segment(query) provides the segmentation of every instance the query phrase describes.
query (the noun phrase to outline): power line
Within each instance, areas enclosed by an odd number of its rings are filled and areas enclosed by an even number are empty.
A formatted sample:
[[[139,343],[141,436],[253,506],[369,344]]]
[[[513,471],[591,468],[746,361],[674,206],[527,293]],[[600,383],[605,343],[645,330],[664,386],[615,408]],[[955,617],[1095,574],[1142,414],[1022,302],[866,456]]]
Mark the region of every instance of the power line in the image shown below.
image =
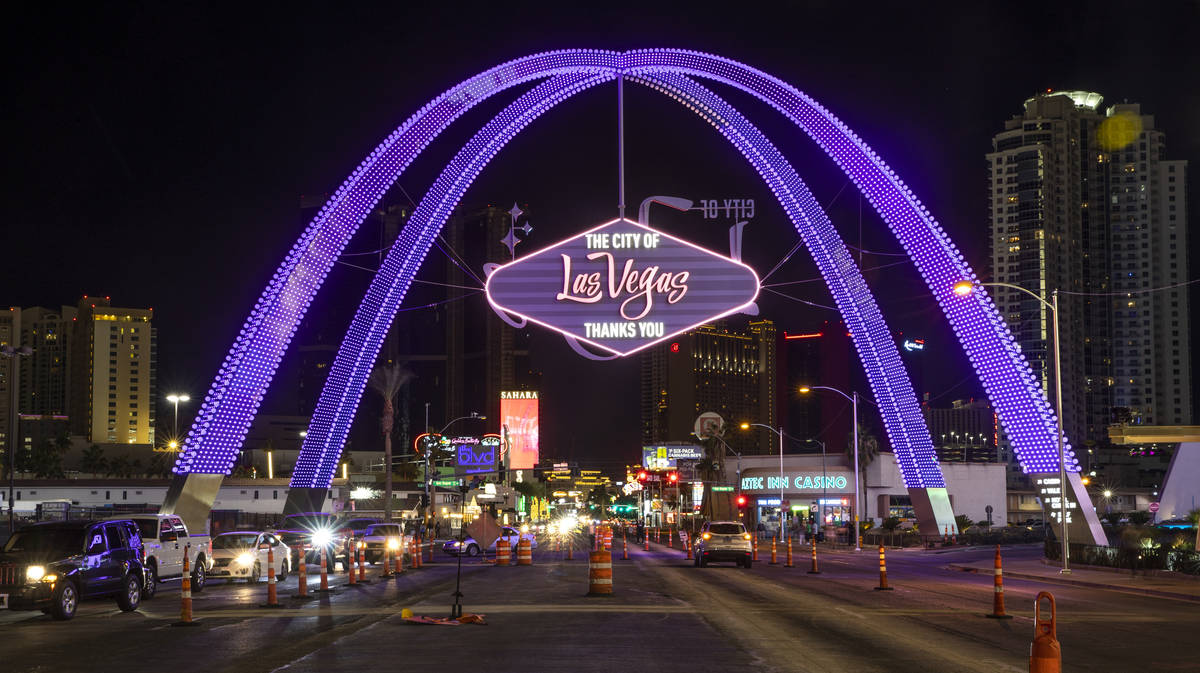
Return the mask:
[[[1076,292],[1063,290],[1059,290],[1060,294],[1079,296],[1128,296],[1137,295],[1169,290],[1194,284],[1200,283],[1200,279],[1196,279],[1161,287],[1138,290],[1134,290],[1119,292]]]

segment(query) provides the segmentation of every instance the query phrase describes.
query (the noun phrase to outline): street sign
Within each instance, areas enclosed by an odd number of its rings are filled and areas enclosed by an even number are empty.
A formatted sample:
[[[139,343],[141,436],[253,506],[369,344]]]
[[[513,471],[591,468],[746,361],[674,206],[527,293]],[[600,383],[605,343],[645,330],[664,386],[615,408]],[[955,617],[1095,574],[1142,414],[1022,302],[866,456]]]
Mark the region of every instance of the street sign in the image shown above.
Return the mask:
[[[715,412],[703,412],[696,420],[694,424],[694,433],[697,437],[702,438],[713,436],[721,433],[724,422],[721,416]]]
[[[753,304],[759,293],[759,278],[752,268],[740,262],[662,232],[625,219],[617,219],[495,269],[486,280],[487,299],[495,309],[524,318],[621,357],[630,354],[715,319],[741,311]]]
[[[1148,509],[1150,513],[1157,513],[1160,508],[1160,502],[1153,502],[1149,504]]]

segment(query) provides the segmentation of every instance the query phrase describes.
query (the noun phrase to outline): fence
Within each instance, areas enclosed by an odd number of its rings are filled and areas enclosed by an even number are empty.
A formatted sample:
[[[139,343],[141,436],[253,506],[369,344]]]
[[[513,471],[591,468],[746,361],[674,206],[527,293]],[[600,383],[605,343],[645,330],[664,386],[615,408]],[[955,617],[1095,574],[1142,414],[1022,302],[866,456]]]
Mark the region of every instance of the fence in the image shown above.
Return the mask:
[[[1134,572],[1141,570],[1164,570],[1200,576],[1200,553],[1193,551],[1177,550],[1161,547],[1156,548],[1136,547],[1110,547],[1071,543],[1069,552],[1071,563],[1114,568],[1128,569]],[[1047,539],[1044,546],[1046,559],[1061,560],[1061,550],[1058,542]]]

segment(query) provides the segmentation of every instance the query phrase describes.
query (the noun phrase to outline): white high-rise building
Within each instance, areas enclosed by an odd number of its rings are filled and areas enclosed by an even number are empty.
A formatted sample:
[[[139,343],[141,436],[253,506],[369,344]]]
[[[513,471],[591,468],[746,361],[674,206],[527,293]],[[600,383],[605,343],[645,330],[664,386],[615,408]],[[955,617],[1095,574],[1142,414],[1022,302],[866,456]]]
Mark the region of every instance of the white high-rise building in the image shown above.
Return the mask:
[[[1126,294],[1116,296],[1112,304],[1113,322],[1114,406],[1128,410],[1130,421],[1153,425],[1192,424],[1192,399],[1188,299],[1187,287],[1151,292],[1147,290],[1178,285],[1188,280],[1187,245],[1186,161],[1167,159],[1165,133],[1155,127],[1154,116],[1142,114],[1139,104],[1115,104],[1107,112],[1126,132],[1122,147],[1111,149],[1110,201],[1112,229],[1112,290]]]

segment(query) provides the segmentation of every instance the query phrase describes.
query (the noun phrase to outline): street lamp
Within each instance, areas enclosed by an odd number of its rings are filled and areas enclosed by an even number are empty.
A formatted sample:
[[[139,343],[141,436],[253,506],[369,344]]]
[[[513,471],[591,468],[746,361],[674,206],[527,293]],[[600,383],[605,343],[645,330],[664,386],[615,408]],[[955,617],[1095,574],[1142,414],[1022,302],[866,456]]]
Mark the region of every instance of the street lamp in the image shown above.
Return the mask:
[[[784,491],[786,484],[784,476],[783,439],[783,427],[777,429],[771,426],[763,424],[742,422],[739,427],[743,430],[748,430],[752,427],[758,427],[763,428],[777,435],[779,439],[780,473],[780,500],[779,504],[780,520],[780,542],[786,541],[786,519],[784,509]]]
[[[858,394],[855,390],[849,395],[837,388],[825,386],[803,386],[798,389],[801,394],[807,394],[814,390],[827,390],[838,394],[852,403],[853,411],[854,473],[855,495],[854,520],[854,529],[855,551],[861,551],[859,527],[860,506],[861,504],[859,478],[859,440],[857,411],[858,407]],[[824,454],[824,444],[822,444],[823,456]],[[822,502],[822,513],[824,504]]]
[[[185,403],[190,401],[190,396],[186,394],[177,394],[173,393],[166,396],[167,401],[173,404],[174,410],[174,424],[173,435],[178,438],[178,409],[181,402]]]
[[[1018,290],[1035,299],[1050,311],[1052,319],[1052,331],[1054,344],[1055,384],[1055,392],[1057,416],[1057,445],[1059,457],[1060,475],[1059,489],[1060,493],[1060,515],[1062,567],[1059,573],[1070,574],[1069,559],[1069,538],[1067,516],[1067,486],[1065,460],[1061,374],[1061,345],[1059,336],[1058,289],[1051,290],[1051,301],[1047,302],[1043,297],[1023,287],[1014,284],[999,282],[982,283],[963,280],[954,284],[953,288],[954,294],[964,297],[971,295],[977,286],[988,286],[1001,287]]]

